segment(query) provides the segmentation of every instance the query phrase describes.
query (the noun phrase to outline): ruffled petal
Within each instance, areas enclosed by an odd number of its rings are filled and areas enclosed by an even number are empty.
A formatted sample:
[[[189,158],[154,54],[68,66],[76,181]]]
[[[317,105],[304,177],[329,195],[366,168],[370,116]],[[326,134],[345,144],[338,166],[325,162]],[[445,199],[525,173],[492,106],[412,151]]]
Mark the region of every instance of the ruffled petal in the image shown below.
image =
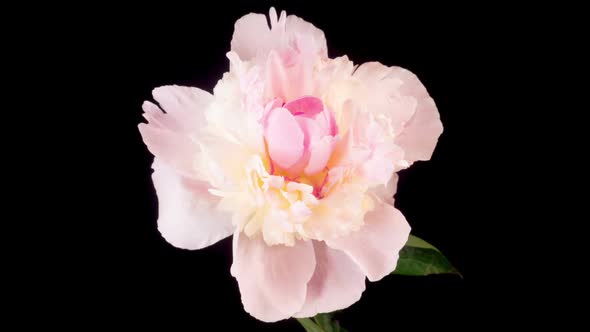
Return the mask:
[[[414,98],[402,95],[400,88],[404,82],[394,75],[394,67],[389,67],[377,62],[368,62],[360,65],[354,73],[353,77],[359,80],[364,84],[365,90],[364,100],[360,104],[372,113],[378,118],[386,117],[387,121],[384,125],[394,133],[398,133],[415,112],[416,102]]]
[[[317,28],[312,24],[307,22],[300,18],[292,15],[286,16],[286,12],[282,11],[279,17],[274,8],[271,8],[269,14],[270,28],[266,16],[262,14],[248,14],[237,20],[235,25],[231,43],[231,50],[236,52],[242,60],[265,59],[271,49],[279,49],[299,43],[304,43],[309,49],[313,53],[323,57],[327,57],[327,44],[323,31]]]
[[[199,151],[198,145],[193,142],[188,136],[154,126],[149,124],[141,123],[138,127],[144,142],[151,153],[163,163],[168,165],[181,174],[187,177],[193,178],[197,178],[197,172],[195,168],[195,159]]]
[[[208,92],[197,88],[173,85],[158,87],[153,90],[152,95],[169,117],[175,120],[177,127],[175,128],[193,134],[205,125],[205,109],[213,100],[213,96]]]
[[[162,112],[161,108],[150,102],[143,102],[144,117],[148,120],[147,124],[143,123],[138,126],[143,139],[150,152],[164,163],[170,166],[183,175],[192,178],[196,178],[195,161],[199,152],[199,148],[196,142],[200,135],[200,130],[205,124],[204,111],[212,101],[212,95],[200,89],[180,86],[163,86],[153,90],[154,98],[167,113]]]
[[[263,52],[268,50],[270,31],[266,16],[262,14],[256,14],[252,13],[244,16],[236,21],[231,42],[231,50],[237,53],[242,60],[246,61],[255,58],[259,52]]]
[[[403,160],[404,156],[404,151],[396,145],[392,143],[390,144],[384,143],[378,145],[372,150],[370,155],[367,160],[360,165],[361,174],[368,180],[371,186],[378,185],[384,185],[388,183],[391,177],[394,172],[403,168],[407,165]]]
[[[439,138],[443,131],[443,127],[440,116],[434,101],[429,95],[426,89],[416,75],[405,69],[398,67],[392,67],[393,71],[391,76],[396,77],[404,82],[400,89],[402,95],[411,96],[415,98],[417,103],[416,110],[411,119],[409,119],[405,125],[403,130],[396,139],[396,143],[405,150],[405,158],[410,164],[418,160],[429,160],[431,157]]]
[[[312,24],[298,17],[293,15],[289,15],[286,19],[286,29],[287,33],[290,38],[294,38],[297,36],[304,36],[309,39],[309,43],[311,44],[311,48],[313,52],[323,57],[327,57],[327,44],[325,36],[322,30],[319,29]]]
[[[407,70],[399,67],[388,67],[376,62],[371,62],[360,65],[352,75],[365,85],[366,90],[364,95],[365,107],[372,112],[379,118],[383,117],[387,120],[384,124],[396,137],[395,141],[404,151],[404,157],[410,166],[416,160],[426,160],[430,159],[443,128],[438,111],[434,102],[421,82],[414,74]]]
[[[399,177],[397,173],[394,173],[391,177],[387,184],[374,187],[371,191],[381,200],[389,204],[394,205],[394,196],[397,190],[397,185]]]

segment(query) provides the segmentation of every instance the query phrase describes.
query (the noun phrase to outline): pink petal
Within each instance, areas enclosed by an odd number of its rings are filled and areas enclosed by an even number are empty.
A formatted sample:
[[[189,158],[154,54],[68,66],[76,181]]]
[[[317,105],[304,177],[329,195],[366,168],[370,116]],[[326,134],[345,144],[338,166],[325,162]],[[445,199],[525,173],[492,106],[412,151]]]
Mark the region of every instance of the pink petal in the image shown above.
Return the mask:
[[[405,218],[399,210],[386,203],[376,203],[375,209],[365,215],[365,223],[359,231],[352,233],[348,236],[339,238],[331,239],[325,242],[332,248],[344,251],[349,255],[351,259],[357,263],[361,269],[367,276],[370,281],[377,281],[395,270],[400,251],[407,241],[411,229]]]
[[[293,115],[286,108],[276,108],[269,114],[265,131],[265,135],[271,159],[282,168],[288,168],[296,163],[302,157],[304,150],[304,135]]]
[[[269,54],[266,64],[265,73],[265,93],[267,97],[272,98],[278,98],[284,100],[286,99],[288,79],[288,74],[282,63],[281,57],[279,55],[276,51],[272,50]]]
[[[425,88],[416,76],[408,70],[397,67],[392,67],[393,71],[392,76],[399,78],[404,82],[401,88],[402,95],[413,96],[417,102],[417,107],[415,112],[411,119],[406,123],[404,128],[400,135],[396,138],[396,143],[405,150],[405,158],[410,164],[418,160],[429,160],[431,157],[437,143],[439,136],[443,133],[443,128],[438,111],[433,99],[429,96]]]
[[[276,98],[266,104],[263,111],[263,116],[261,120],[262,125],[263,123],[263,127],[267,127],[267,121],[268,117],[272,111],[276,108],[278,108],[282,107],[283,103],[284,102],[280,99]]]
[[[318,125],[316,121],[312,119],[304,117],[295,117],[295,119],[299,125],[304,135],[304,151],[302,157],[294,164],[290,168],[286,170],[288,176],[294,178],[299,176],[304,170],[308,164],[311,157],[311,144],[316,142],[320,140],[322,134],[321,129]]]
[[[231,50],[236,52],[242,60],[246,61],[255,58],[258,52],[268,51],[270,31],[266,16],[262,14],[255,14],[251,13],[244,16],[237,20],[234,27],[234,31],[231,42]]]
[[[395,67],[389,67],[377,62],[368,62],[359,66],[353,75],[364,83],[369,91],[369,94],[366,107],[374,113],[383,114],[387,116],[391,120],[391,124],[395,131],[399,132],[404,125],[412,116],[415,112],[416,104],[414,98],[408,98],[404,95],[400,95],[400,88],[403,83],[399,78],[394,75]]]
[[[281,245],[267,246],[260,236],[252,239],[241,233],[235,233],[233,247],[233,263],[231,269],[232,275],[237,279],[244,308],[249,313],[257,319],[267,322],[273,322],[291,317],[303,306],[307,290],[307,284],[312,277],[316,265],[312,241],[297,241],[295,245],[291,247]]]
[[[328,57],[327,50],[327,45],[325,36],[322,30],[318,29],[312,24],[298,17],[293,15],[288,15],[286,21],[286,29],[287,33],[292,40],[295,36],[301,36],[305,38],[311,45],[310,47],[314,52],[322,57]]]
[[[394,144],[387,144],[390,142],[386,142],[378,145],[373,149],[369,158],[360,165],[361,171],[365,178],[369,180],[371,185],[385,185],[390,179],[395,170],[400,170],[396,167],[404,157],[404,151],[399,147]]]
[[[265,96],[270,99],[275,98],[279,98],[287,102],[310,94],[314,91],[316,83],[313,78],[314,63],[317,55],[305,48],[287,47],[283,48],[270,50],[264,64],[265,76]]]
[[[305,117],[295,117],[295,118],[301,129],[304,135],[304,146],[306,149],[309,148],[312,143],[322,138],[324,134],[316,121],[312,119]]]
[[[178,174],[171,168],[156,160],[153,165],[154,171],[152,176],[158,199],[159,214],[158,221],[158,228],[163,237],[171,244],[177,247],[187,249],[200,249],[208,246],[231,235],[234,229],[231,223],[231,216],[215,209],[219,199],[208,192],[208,187],[205,183],[185,178]]]
[[[193,133],[205,124],[204,110],[213,100],[213,96],[209,93],[203,90],[197,88],[181,86],[163,86],[154,89],[152,93],[154,98],[160,105],[167,114],[166,115],[175,119],[179,130],[184,130]]]
[[[278,50],[271,50],[266,61],[265,70],[265,93],[268,98],[279,98],[286,101],[291,100],[310,93],[312,91],[311,86],[311,72],[313,68],[306,56],[292,49]]]
[[[399,177],[397,173],[394,173],[391,177],[387,184],[374,187],[371,191],[380,199],[385,202],[392,205],[394,204],[394,196],[397,189],[397,185]]]
[[[322,100],[318,98],[310,96],[305,96],[300,98],[299,98],[285,104],[284,108],[288,109],[293,115],[301,115],[309,118],[313,118],[318,114],[323,111],[324,107]]]
[[[301,158],[293,165],[289,168],[285,170],[288,178],[294,179],[300,176],[305,168],[309,160],[310,156],[310,154],[309,149],[306,148]]]
[[[324,108],[324,110],[321,115],[318,119],[322,125],[322,127],[326,129],[329,133],[332,136],[336,136],[338,133],[338,126],[337,126],[334,113],[327,108]]]
[[[175,130],[180,130],[177,121],[172,117],[162,112],[162,110],[156,105],[148,101],[144,101],[142,108],[144,111],[143,115],[150,125],[154,127],[162,129]]]
[[[359,300],[365,288],[365,276],[356,263],[353,262],[344,252],[329,248],[324,242],[318,241],[313,241],[316,261],[316,267],[312,278],[308,283],[305,303],[303,307],[299,312],[295,314],[295,317],[310,317],[320,313],[329,312],[346,308]]]
[[[180,86],[163,86],[153,90],[153,96],[160,104],[166,113],[153,103],[145,101],[143,105],[144,117],[148,120],[148,124],[139,124],[139,129],[145,143],[149,150],[162,162],[172,167],[178,172],[187,177],[195,177],[194,160],[199,151],[198,145],[193,142],[193,137],[198,136],[201,127],[205,125],[204,111],[213,99],[212,95],[200,89]]]
[[[196,173],[195,166],[193,162],[196,155],[199,152],[199,148],[188,136],[159,127],[156,125],[141,123],[138,127],[144,142],[152,154],[163,163],[165,163],[179,173],[187,177],[196,178]]]
[[[322,43],[325,47],[325,38],[318,42],[318,34],[323,37],[323,33],[312,25],[290,15],[286,20],[286,26],[283,26],[283,22],[280,18],[271,31],[270,47],[266,56],[261,56],[260,64],[264,66],[265,74],[265,96],[270,99],[275,98],[280,98],[286,101],[290,101],[307,95],[311,95],[318,83],[313,79],[314,65],[319,58],[327,53],[325,48],[322,49]],[[289,22],[293,22],[290,27]],[[285,16],[282,13],[281,18]]]
[[[261,14],[249,14],[242,17],[236,22],[231,43],[231,50],[236,52],[242,60],[251,60],[259,56],[263,58],[267,56],[270,49],[280,49],[296,43],[297,38],[302,39],[308,44],[311,51],[323,57],[327,57],[327,49],[326,40],[323,32],[311,24],[295,16],[291,15],[287,17],[284,10],[278,18],[275,8],[271,8],[270,13],[270,21],[272,28],[272,32],[269,27],[266,16]]]
[[[310,158],[306,167],[304,171],[306,175],[312,175],[317,173],[323,170],[328,162],[331,156],[334,144],[334,138],[331,136],[325,136],[318,141],[312,143],[310,150]]]
[[[443,129],[435,103],[428,94],[425,88],[416,76],[408,70],[398,67],[388,67],[376,62],[368,62],[358,67],[353,76],[362,81],[369,90],[369,99],[367,107],[375,112],[387,115],[392,120],[392,125],[397,135],[396,142],[405,152],[405,157],[409,164],[417,160],[426,160],[430,159],[440,135]]]

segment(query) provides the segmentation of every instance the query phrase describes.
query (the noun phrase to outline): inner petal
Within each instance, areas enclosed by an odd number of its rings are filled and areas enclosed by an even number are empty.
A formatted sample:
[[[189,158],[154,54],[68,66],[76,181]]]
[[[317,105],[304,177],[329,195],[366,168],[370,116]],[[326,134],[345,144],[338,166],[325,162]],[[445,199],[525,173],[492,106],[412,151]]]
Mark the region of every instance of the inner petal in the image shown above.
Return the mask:
[[[265,131],[265,136],[270,156],[274,163],[283,168],[288,168],[294,165],[301,157],[304,151],[304,134],[294,117],[286,108],[276,108],[271,113],[268,118]]]
[[[325,136],[320,140],[315,142],[310,148],[310,158],[308,163],[305,169],[305,175],[311,175],[316,174],[324,169],[331,155],[333,148],[333,137],[329,136]]]
[[[311,96],[305,96],[291,101],[283,106],[290,111],[294,115],[298,116],[302,116],[312,118],[316,115],[320,113],[324,109],[323,102],[319,98]]]

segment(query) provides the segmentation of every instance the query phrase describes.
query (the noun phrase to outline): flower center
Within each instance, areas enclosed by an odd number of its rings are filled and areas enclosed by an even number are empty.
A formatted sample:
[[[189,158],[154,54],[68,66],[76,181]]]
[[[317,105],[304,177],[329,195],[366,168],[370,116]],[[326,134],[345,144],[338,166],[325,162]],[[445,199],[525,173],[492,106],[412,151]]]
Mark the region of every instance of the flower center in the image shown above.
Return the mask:
[[[311,185],[314,189],[314,196],[319,197],[328,172],[327,165],[333,152],[338,130],[334,118],[333,112],[325,106],[321,99],[310,96],[305,96],[284,104],[279,100],[274,100],[267,105],[267,112],[264,118],[264,135],[268,156],[271,162],[270,174],[283,176],[287,180]]]

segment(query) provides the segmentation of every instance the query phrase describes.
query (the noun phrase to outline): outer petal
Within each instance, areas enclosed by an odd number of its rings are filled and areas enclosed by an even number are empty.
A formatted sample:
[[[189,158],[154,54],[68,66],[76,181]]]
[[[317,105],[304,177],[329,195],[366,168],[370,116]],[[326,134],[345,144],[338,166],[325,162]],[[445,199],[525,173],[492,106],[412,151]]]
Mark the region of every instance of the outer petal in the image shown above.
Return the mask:
[[[286,28],[288,35],[292,38],[299,36],[304,36],[309,39],[312,45],[313,50],[318,54],[323,57],[327,57],[327,44],[325,36],[322,30],[318,29],[312,24],[298,17],[293,15],[288,15],[286,21]]]
[[[212,102],[212,96],[201,89],[178,86],[165,86],[154,89],[153,95],[167,113],[165,113],[157,106],[149,102],[143,103],[144,117],[148,120],[148,124],[139,124],[139,129],[145,143],[150,151],[164,163],[172,167],[178,172],[187,177],[196,178],[195,159],[199,151],[198,145],[194,141],[200,134],[200,129],[205,123],[204,110]]]
[[[425,88],[416,76],[408,70],[398,67],[392,67],[393,73],[390,75],[398,78],[404,82],[400,89],[402,94],[408,96],[413,96],[417,102],[416,111],[410,120],[406,123],[404,128],[400,135],[396,138],[396,143],[405,150],[405,158],[410,164],[417,160],[429,160],[431,157],[439,137],[443,131],[443,128],[437,108],[433,99],[430,97]]]
[[[399,252],[407,241],[411,229],[405,218],[399,210],[386,203],[378,203],[373,211],[369,212],[365,215],[365,223],[359,231],[351,233],[349,236],[326,240],[328,246],[345,252],[358,264],[361,269],[367,276],[370,281],[377,281],[396,269]]]
[[[256,57],[257,53],[268,49],[270,31],[266,16],[262,14],[255,14],[251,13],[244,16],[237,20],[235,24],[231,44],[231,50],[236,52],[242,60],[246,61]]]
[[[164,113],[162,111],[158,106],[148,101],[144,101],[142,108],[144,112],[143,115],[150,125],[156,128],[165,129],[173,131],[180,131],[180,128],[178,122],[175,118]]]
[[[313,241],[316,260],[316,268],[313,276],[308,284],[306,300],[304,306],[301,311],[294,315],[297,317],[309,317],[321,313],[329,312],[346,308],[359,300],[365,288],[365,276],[356,263],[355,263],[342,251],[331,249],[322,241]]]
[[[192,134],[205,124],[205,119],[204,110],[213,100],[213,96],[209,93],[203,90],[194,87],[174,86],[163,86],[154,89],[152,93],[154,98],[166,112],[166,114],[176,120],[178,130],[188,131]]]
[[[150,124],[141,123],[138,127],[144,142],[151,153],[163,163],[167,164],[182,175],[193,178],[197,177],[194,162],[199,150],[198,145],[193,142],[189,137],[166,129],[159,128]]]
[[[396,145],[394,144],[381,143],[374,148],[369,158],[359,166],[364,177],[369,180],[371,185],[384,185],[388,183],[394,171],[401,169],[400,164],[406,165],[399,162],[403,160],[404,155],[404,151]]]
[[[298,39],[302,39],[309,45],[312,52],[321,56],[327,57],[327,44],[323,31],[317,28],[312,24],[307,22],[300,18],[292,15],[286,16],[284,10],[278,18],[275,8],[270,8],[270,29],[265,15],[259,14],[249,14],[244,16],[237,21],[234,28],[234,32],[231,43],[231,50],[237,52],[242,60],[250,60],[256,58],[264,59],[271,49],[280,49],[293,44]]]
[[[400,93],[400,88],[403,83],[399,78],[392,75],[394,71],[393,68],[385,66],[377,62],[369,62],[361,64],[354,73],[353,76],[363,82],[366,89],[364,103],[360,103],[378,118],[385,116],[389,121],[386,125],[392,129],[394,133],[398,133],[415,112],[416,102],[414,98],[405,96]]]
[[[394,196],[397,189],[397,185],[399,177],[397,173],[394,173],[391,177],[387,184],[383,185],[376,186],[375,188],[372,188],[372,192],[381,200],[392,205],[394,204]]]
[[[284,10],[278,18],[275,8],[270,9],[270,28],[265,16],[260,14],[249,14],[239,19],[236,23],[231,45],[231,50],[237,54],[241,60],[251,61],[261,68],[264,74],[264,93],[267,98],[279,98],[287,102],[305,95],[311,95],[316,89],[318,82],[313,78],[314,66],[317,60],[327,58],[327,49],[326,42],[323,32],[311,24],[295,16],[286,16]]]
[[[261,236],[250,238],[241,233],[234,234],[233,251],[234,260],[231,269],[232,275],[237,279],[241,294],[242,300],[245,310],[257,319],[267,322],[273,322],[291,317],[300,310],[305,300],[307,285],[313,274],[316,266],[315,258],[311,241],[297,241],[293,247],[280,245],[270,246],[266,245]]]
[[[210,194],[205,183],[189,179],[181,176],[168,166],[156,160],[154,164],[153,180],[159,202],[159,211],[158,228],[163,237],[174,246],[186,249],[200,249],[208,246],[232,234],[234,228],[231,222],[231,216],[215,209],[219,199]]]
[[[430,159],[443,128],[435,103],[417,77],[408,70],[398,67],[388,67],[376,62],[363,63],[352,75],[362,81],[368,90],[367,94],[369,106],[372,112],[385,115],[391,120],[390,125],[396,136],[396,142],[405,152],[405,157],[409,164],[417,160],[426,160]]]

